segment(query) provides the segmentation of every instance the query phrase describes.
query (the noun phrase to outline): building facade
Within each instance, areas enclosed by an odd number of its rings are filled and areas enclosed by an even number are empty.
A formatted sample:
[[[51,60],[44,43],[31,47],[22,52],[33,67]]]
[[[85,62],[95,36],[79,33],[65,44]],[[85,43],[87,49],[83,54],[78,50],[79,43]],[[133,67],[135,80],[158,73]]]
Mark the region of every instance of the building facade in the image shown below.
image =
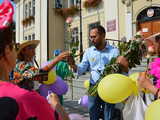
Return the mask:
[[[53,50],[58,49],[64,49],[64,19],[63,19],[55,14],[55,1],[53,0],[14,0],[16,4],[16,41],[18,42],[24,40],[32,40],[37,39],[35,40],[40,40],[40,44],[36,50],[36,58],[39,64],[41,64],[48,59],[52,57],[53,53]]]
[[[103,4],[104,5],[103,1],[98,5],[96,7],[92,7],[88,8],[84,7],[84,4],[85,0],[81,0],[81,6],[82,8],[80,12],[81,12],[81,16],[80,17],[80,13],[79,13],[74,16],[73,17],[73,22],[72,22],[70,27],[71,29],[71,41],[74,42],[79,41],[79,45],[78,49],[80,49],[80,44],[82,44],[83,50],[83,51],[91,45],[90,41],[89,40],[89,32],[91,28],[92,27],[98,24],[104,26],[104,8]],[[76,3],[76,0],[68,0],[73,2],[71,3],[77,4],[78,4],[79,8],[80,2],[79,4],[80,0],[78,3]],[[82,37],[82,42],[80,42],[81,37]],[[80,37],[81,34],[82,36]]]
[[[132,38],[136,33],[136,32],[141,31],[144,36],[144,38],[146,38],[150,36],[159,32],[160,32],[160,15],[158,14],[160,9],[160,0],[114,0],[110,1],[108,0],[104,0],[105,16],[105,26],[107,30],[108,37],[115,39],[119,39],[119,40],[125,37],[128,40]]]

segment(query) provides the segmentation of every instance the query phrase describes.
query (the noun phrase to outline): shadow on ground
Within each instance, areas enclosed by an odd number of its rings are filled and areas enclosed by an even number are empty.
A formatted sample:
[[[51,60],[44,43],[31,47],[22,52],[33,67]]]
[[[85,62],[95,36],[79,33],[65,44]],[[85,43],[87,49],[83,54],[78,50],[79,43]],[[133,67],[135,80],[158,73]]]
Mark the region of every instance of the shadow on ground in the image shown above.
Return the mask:
[[[67,112],[67,113],[71,114],[69,113],[76,113],[81,115],[86,119],[84,120],[89,120],[89,114],[87,108],[85,108],[79,105],[78,102],[78,101],[64,99],[64,107]]]

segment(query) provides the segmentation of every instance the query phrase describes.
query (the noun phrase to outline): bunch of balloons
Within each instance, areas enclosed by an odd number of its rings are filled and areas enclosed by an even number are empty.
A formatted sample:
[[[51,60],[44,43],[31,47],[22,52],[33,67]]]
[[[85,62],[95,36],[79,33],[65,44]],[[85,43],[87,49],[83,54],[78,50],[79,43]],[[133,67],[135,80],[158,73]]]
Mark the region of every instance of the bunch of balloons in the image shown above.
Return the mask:
[[[56,80],[53,84],[49,85],[42,84],[39,89],[40,89],[40,94],[45,97],[50,93],[48,92],[52,92],[58,95],[62,95],[67,93],[68,89],[68,87],[67,83],[63,80],[62,81],[61,77],[57,76],[56,79]]]
[[[43,81],[43,84],[39,86],[40,93],[42,96],[47,97],[47,95],[51,92],[56,93],[54,94],[61,95],[66,94],[68,90],[68,86],[66,82],[64,80],[63,81],[61,77],[57,76],[55,71],[53,68],[50,72],[49,70],[48,76],[48,80],[47,81]],[[42,67],[50,63],[48,61],[46,62],[42,65]]]

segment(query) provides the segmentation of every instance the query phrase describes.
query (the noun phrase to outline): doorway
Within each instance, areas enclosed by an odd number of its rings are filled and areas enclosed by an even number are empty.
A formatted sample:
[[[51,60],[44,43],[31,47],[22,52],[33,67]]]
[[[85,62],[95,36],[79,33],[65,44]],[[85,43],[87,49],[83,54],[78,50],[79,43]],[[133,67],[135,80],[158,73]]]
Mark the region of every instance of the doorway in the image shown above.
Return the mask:
[[[137,17],[137,31],[142,31],[144,38],[146,38],[150,36],[160,32],[160,13],[159,15],[160,11],[160,7],[150,7],[148,8],[147,8],[140,12],[138,16]]]

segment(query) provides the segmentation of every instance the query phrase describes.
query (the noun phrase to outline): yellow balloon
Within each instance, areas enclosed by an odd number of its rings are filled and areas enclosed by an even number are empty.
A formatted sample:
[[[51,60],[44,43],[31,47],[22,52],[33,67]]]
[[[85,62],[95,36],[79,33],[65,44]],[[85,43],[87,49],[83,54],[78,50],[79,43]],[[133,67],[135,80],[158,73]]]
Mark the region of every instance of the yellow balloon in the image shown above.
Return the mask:
[[[136,85],[134,91],[135,94],[138,94],[138,81],[137,83],[139,75],[141,73],[137,72],[135,73],[131,73],[133,74],[129,75],[129,79],[130,77],[131,79]],[[149,93],[149,91],[144,89],[142,89],[143,92],[148,93]]]
[[[135,82],[137,85],[138,76],[139,78],[139,73],[137,72],[135,73],[131,73],[133,74],[129,75],[129,78],[131,78],[131,80]]]
[[[155,101],[149,105],[145,113],[145,120],[160,120],[160,100],[157,100]]]
[[[48,76],[48,80],[47,81],[43,81],[43,84],[49,85],[54,83],[56,80],[56,72],[54,70],[50,70],[52,71],[49,71]]]
[[[87,90],[89,88],[90,84],[89,80],[85,80],[84,82],[84,86]]]
[[[135,73],[131,73],[133,74],[129,75],[129,79],[130,77],[131,79],[134,83],[135,84],[134,89],[133,93],[134,91],[134,95],[138,95],[138,84],[137,79],[138,81],[139,73],[137,72]]]
[[[132,94],[133,90],[133,86],[134,86],[133,82],[131,81],[129,77],[119,74],[111,74],[109,75],[108,75],[101,80],[98,86],[97,91],[98,89],[98,93],[100,97],[100,98],[106,102],[111,103],[118,103],[123,101]]]

